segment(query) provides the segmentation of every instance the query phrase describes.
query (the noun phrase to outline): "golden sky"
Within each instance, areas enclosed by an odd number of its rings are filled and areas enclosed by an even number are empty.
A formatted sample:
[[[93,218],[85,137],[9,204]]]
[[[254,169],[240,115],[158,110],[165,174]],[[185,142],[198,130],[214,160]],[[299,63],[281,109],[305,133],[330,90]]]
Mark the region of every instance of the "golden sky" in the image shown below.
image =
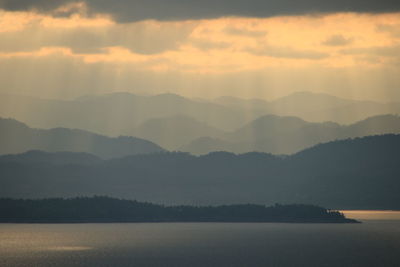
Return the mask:
[[[227,17],[208,19],[169,21],[146,20],[124,23],[118,22],[108,15],[88,15],[85,5],[73,4],[62,7],[60,11],[75,10],[66,17],[32,11],[0,11],[0,92],[32,95],[44,97],[75,97],[87,94],[121,91],[144,94],[154,94],[168,92],[194,97],[208,98],[226,95],[250,98],[257,97],[269,99],[300,91],[324,92],[343,97],[384,101],[400,101],[400,13],[330,13],[306,15],[278,16],[264,18]]]

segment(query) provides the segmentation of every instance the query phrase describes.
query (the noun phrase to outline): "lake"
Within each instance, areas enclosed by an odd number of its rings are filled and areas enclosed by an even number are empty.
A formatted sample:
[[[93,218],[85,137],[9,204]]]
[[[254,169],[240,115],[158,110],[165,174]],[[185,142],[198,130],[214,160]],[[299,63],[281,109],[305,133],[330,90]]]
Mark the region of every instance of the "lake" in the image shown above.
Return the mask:
[[[400,266],[400,220],[389,216],[389,220],[379,217],[374,220],[364,220],[362,224],[289,224],[267,223],[138,223],[116,224],[0,224],[0,267],[26,266],[67,267],[76,266],[164,266],[190,266],[216,266],[221,267],[230,266],[308,266],[358,266],[363,267],[374,266]],[[351,211],[357,219],[357,211]]]

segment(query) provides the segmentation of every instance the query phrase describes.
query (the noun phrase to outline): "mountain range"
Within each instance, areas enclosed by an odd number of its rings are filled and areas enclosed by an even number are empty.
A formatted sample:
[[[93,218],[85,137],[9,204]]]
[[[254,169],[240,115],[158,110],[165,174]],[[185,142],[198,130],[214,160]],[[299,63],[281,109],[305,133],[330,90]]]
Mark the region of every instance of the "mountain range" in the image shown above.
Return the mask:
[[[125,137],[123,136],[115,138],[104,136],[81,130],[64,128],[44,129],[33,129],[22,123],[12,119],[0,119],[0,154],[15,154],[25,152],[29,150],[42,150],[50,152],[84,152],[92,154],[102,158],[111,158],[137,154],[155,153],[165,150],[158,145],[149,141],[133,137]]]
[[[330,121],[342,124],[350,124],[364,119],[368,117],[384,114],[400,114],[400,103],[396,102],[383,103],[374,101],[365,101],[341,98],[324,93],[301,92],[297,92],[290,95],[279,98],[271,101],[267,101],[259,99],[243,99],[232,97],[221,97],[217,98],[212,102],[229,107],[240,108],[244,110],[265,114],[272,114],[282,116],[295,116],[311,122],[319,122]]]
[[[282,117],[274,115],[266,115],[255,120],[234,131],[218,135],[212,135],[209,137],[201,137],[179,148],[179,150],[189,152],[193,154],[203,154],[218,150],[239,153],[243,153],[253,151],[265,152],[275,154],[292,154],[317,144],[335,140],[374,135],[392,133],[400,133],[400,117],[396,115],[380,115],[368,118],[350,125],[342,125],[331,122],[316,123],[308,122],[296,117]]]
[[[382,135],[336,141],[318,145],[289,156],[278,156],[262,153],[249,153],[237,155],[226,152],[216,152],[201,156],[195,156],[180,152],[165,152],[143,155],[136,155],[106,160],[80,153],[52,153],[33,151],[25,154],[0,157],[0,197],[24,198],[65,197],[103,195],[167,204],[207,204],[256,203],[265,204],[284,203],[310,203],[337,209],[400,209],[400,163],[400,135]]]
[[[400,117],[396,115],[381,115],[369,118],[350,125],[342,125],[332,122],[316,123],[308,122],[296,117],[282,117],[274,115],[265,115],[231,132],[223,131],[186,116],[178,116],[160,119],[151,119],[138,126],[134,131],[135,137],[120,137],[114,138],[103,136],[86,131],[74,129],[61,128],[47,129],[33,129],[22,123],[11,119],[0,119],[0,154],[11,154],[20,153],[31,150],[40,150],[52,152],[61,151],[88,152],[103,158],[119,157],[134,154],[141,154],[158,152],[165,149],[172,151],[182,151],[197,155],[205,154],[215,151],[224,151],[236,153],[243,153],[255,151],[276,154],[292,154],[317,144],[335,140],[373,135],[393,133],[400,133]]]
[[[189,117],[181,115],[171,117],[163,118],[150,119],[141,124],[130,132],[135,136],[153,141],[167,149],[172,150],[178,150],[185,144],[187,144],[198,138],[206,136],[212,137],[217,136],[224,136],[225,131],[219,129],[211,126],[205,123]]]
[[[285,204],[296,203],[314,204],[336,209],[400,209],[399,182],[400,121],[399,104],[349,100],[322,94],[298,93],[272,101],[224,97],[212,100],[190,99],[171,94],[152,96],[141,96],[125,93],[81,97],[73,100],[51,100],[9,95],[0,98],[0,116],[16,119],[0,119],[0,176],[0,197],[27,198],[67,197],[101,195],[167,204],[190,204],[197,205],[245,203],[273,204],[277,202]]]
[[[127,93],[116,93],[103,95],[92,95],[70,100],[41,99],[32,97],[9,95],[1,95],[0,100],[0,117],[13,118],[37,128],[52,128],[61,127],[82,129],[109,136],[128,135],[132,136],[137,127],[148,120],[178,116],[186,116],[205,123],[213,127],[232,130],[238,127],[262,114],[247,114],[236,108],[225,107],[214,103],[204,103],[195,101],[173,94],[166,94],[151,96],[144,96]]]
[[[104,135],[113,136],[125,135],[135,136],[146,121],[154,119],[160,120],[164,119],[168,121],[176,117],[186,117],[223,131],[233,131],[258,118],[265,115],[294,116],[310,122],[321,122],[330,121],[342,124],[349,124],[373,116],[385,114],[400,114],[400,102],[385,103],[344,99],[321,93],[299,92],[270,101],[259,99],[242,99],[230,97],[222,97],[215,99],[192,99],[173,94],[164,94],[149,96],[137,95],[129,93],[116,93],[100,95],[90,95],[68,100],[46,99],[14,95],[0,95],[0,117],[14,118],[36,128],[52,128],[61,127],[82,129]]]

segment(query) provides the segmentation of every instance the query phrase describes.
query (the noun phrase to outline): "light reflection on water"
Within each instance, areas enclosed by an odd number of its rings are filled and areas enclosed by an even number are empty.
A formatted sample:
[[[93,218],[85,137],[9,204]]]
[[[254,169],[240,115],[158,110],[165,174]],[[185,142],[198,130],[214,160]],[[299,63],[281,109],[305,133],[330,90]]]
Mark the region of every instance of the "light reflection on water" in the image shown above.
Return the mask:
[[[93,249],[93,247],[83,246],[53,246],[55,247],[50,247],[43,249],[46,251],[81,251]]]
[[[362,224],[288,224],[266,223],[150,223],[124,224],[0,224],[0,267],[36,266],[40,267],[107,266],[149,266],[153,267],[170,266],[179,267],[216,266],[220,267],[253,266],[275,266],[279,267],[300,266],[315,267],[348,266],[364,267],[375,266],[399,266],[400,258],[400,221],[367,221]]]
[[[346,217],[347,217],[359,220],[400,220],[400,211],[383,210],[344,210],[340,212],[345,213]]]

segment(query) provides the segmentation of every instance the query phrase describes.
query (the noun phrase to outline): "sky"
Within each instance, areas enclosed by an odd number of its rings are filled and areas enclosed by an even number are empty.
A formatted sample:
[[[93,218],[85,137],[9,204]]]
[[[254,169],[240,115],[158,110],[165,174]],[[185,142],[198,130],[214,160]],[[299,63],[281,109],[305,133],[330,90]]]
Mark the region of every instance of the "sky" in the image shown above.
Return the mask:
[[[383,101],[400,101],[400,1],[327,1],[305,0],[294,1],[250,0],[246,1],[232,0],[197,1],[187,0],[115,0],[88,0],[79,2],[67,0],[0,0],[0,93],[30,95],[45,98],[72,98],[90,94],[100,94],[124,91],[141,94],[175,93],[189,97],[212,98],[225,95],[238,97],[271,99],[300,91],[321,92],[347,98]]]

